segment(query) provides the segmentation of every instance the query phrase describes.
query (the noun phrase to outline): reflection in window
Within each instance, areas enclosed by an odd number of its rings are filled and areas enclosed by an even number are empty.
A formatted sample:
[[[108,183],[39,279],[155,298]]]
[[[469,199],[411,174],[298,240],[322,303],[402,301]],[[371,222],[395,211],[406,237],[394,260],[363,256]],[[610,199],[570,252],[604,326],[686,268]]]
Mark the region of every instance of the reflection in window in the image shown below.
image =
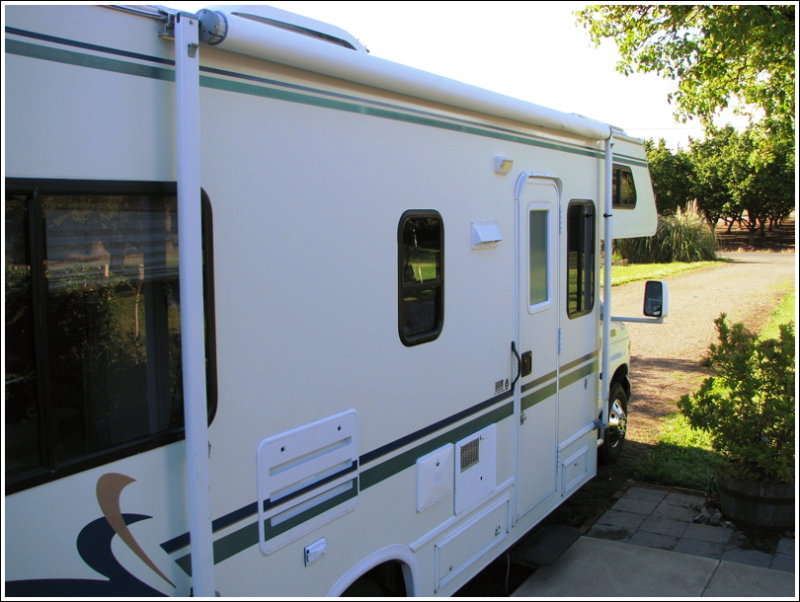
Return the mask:
[[[591,312],[594,304],[595,266],[595,210],[592,201],[571,201],[567,211],[567,313],[571,319]]]
[[[168,433],[180,433],[183,425],[182,413],[176,200],[174,196],[38,194],[6,195],[6,350],[6,474],[9,478],[38,468],[53,471],[106,451]]]
[[[613,201],[612,206],[616,208],[631,209],[635,208],[637,198],[635,185],[632,171],[629,167],[620,165],[613,165],[612,196]]]
[[[440,215],[434,211],[410,211],[405,213],[401,219],[398,230],[399,288],[399,331],[402,342],[409,346],[429,341],[435,339],[441,331],[443,319],[443,227]]]
[[[529,212],[529,306],[531,306],[549,301],[548,282],[548,259],[547,255],[548,241],[548,210],[534,210]]]
[[[29,225],[26,196],[10,195],[6,197],[5,210],[5,395],[4,407],[5,427],[5,458],[6,474],[41,466],[44,460],[41,454],[41,430],[39,409],[37,400],[36,351],[34,347],[34,319],[32,308],[31,262],[28,241]]]

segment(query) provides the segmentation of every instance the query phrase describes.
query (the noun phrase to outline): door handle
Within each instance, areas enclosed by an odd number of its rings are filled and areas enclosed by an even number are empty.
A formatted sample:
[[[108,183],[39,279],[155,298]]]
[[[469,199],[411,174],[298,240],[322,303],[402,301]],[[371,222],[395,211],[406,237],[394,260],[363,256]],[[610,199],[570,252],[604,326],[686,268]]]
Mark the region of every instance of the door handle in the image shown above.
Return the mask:
[[[517,351],[516,346],[514,340],[511,343],[511,352],[515,357],[517,361],[517,375],[513,380],[511,384],[511,388],[513,391],[514,386],[521,376],[522,374],[522,361],[518,352]]]
[[[526,351],[520,356],[516,348],[515,342],[511,341],[511,350],[517,361],[517,375],[514,379],[511,384],[512,389],[521,376],[529,376],[532,372],[532,351]]]

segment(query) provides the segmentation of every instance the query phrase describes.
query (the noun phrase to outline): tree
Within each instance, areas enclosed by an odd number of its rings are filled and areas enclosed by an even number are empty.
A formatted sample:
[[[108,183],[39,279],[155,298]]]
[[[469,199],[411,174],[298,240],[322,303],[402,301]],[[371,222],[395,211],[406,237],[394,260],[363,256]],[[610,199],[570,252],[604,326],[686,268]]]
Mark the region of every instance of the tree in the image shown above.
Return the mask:
[[[734,222],[741,222],[754,234],[758,231],[763,235],[766,228],[787,217],[794,207],[794,147],[792,142],[784,137],[770,134],[764,126],[753,126],[740,133],[730,126],[722,128],[707,127],[705,140],[691,140],[689,156],[693,167],[693,191],[698,201],[700,209],[710,224],[715,225],[721,219],[728,223],[729,231]]]
[[[755,126],[742,133],[739,148],[743,164],[731,189],[731,193],[736,202],[747,211],[746,225],[752,233],[758,231],[763,236],[767,225],[772,225],[788,216],[794,207],[794,181],[793,144],[783,137],[771,135],[760,128]]]
[[[622,57],[617,69],[623,73],[652,72],[678,81],[678,90],[669,97],[677,106],[677,116],[683,120],[696,116],[709,125],[720,111],[738,102],[763,111],[764,119],[772,131],[794,132],[795,71],[795,5],[592,5],[577,13],[578,21],[588,29],[595,44],[608,37],[615,42]]]
[[[742,170],[743,156],[739,154],[740,138],[734,127],[714,128],[709,126],[706,130],[706,137],[702,140],[690,140],[690,155],[693,166],[692,188],[700,210],[713,228],[721,219],[727,223],[729,232],[734,223],[741,220],[744,209],[734,199],[731,191]]]
[[[652,180],[656,203],[659,214],[670,214],[685,207],[687,203],[694,198],[691,183],[693,175],[693,167],[688,153],[680,151],[673,154],[668,148],[664,139],[660,139],[657,143],[652,140],[645,141],[645,149]]]

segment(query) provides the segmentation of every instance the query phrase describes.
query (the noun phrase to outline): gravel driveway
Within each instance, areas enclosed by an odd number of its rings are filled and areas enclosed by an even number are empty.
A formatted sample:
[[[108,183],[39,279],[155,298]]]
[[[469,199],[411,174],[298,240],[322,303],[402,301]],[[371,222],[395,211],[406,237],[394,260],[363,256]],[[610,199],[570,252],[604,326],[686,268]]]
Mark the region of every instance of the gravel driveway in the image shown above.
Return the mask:
[[[744,252],[720,254],[734,261],[676,275],[667,279],[670,297],[669,315],[663,325],[627,323],[632,341],[632,376],[633,398],[629,407],[628,440],[652,443],[660,431],[660,418],[677,410],[676,401],[684,394],[693,392],[706,375],[700,363],[709,345],[717,340],[714,321],[722,313],[727,313],[730,322],[743,322],[747,328],[756,331],[762,327],[775,308],[786,283],[796,278],[795,253]],[[635,282],[612,288],[612,316],[641,316],[644,282]]]

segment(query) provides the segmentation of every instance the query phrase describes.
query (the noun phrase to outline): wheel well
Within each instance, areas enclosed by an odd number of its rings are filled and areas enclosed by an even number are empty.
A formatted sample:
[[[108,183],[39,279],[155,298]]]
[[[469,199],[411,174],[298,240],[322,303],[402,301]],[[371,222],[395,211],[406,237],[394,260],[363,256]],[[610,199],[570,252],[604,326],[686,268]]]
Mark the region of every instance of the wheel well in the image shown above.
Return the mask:
[[[354,581],[341,595],[341,597],[408,597],[404,564],[398,561],[388,561],[374,567]]]
[[[611,380],[611,384],[617,382],[621,384],[625,392],[627,398],[630,399],[631,391],[631,386],[630,382],[628,378],[628,366],[623,364],[617,368]]]

